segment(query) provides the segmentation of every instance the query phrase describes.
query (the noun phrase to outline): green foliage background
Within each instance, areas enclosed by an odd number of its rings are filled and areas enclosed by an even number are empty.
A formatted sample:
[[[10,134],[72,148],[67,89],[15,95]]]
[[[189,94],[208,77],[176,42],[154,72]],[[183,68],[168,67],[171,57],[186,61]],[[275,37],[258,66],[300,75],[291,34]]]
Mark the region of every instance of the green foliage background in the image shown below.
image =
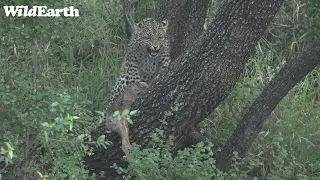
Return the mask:
[[[5,0],[0,2],[1,7],[5,5],[46,5],[50,8],[59,8],[72,5],[79,9],[81,17],[75,18],[28,18],[4,17],[4,9],[0,7],[0,135],[0,179],[14,179],[25,172],[43,179],[96,179],[104,175],[90,174],[85,167],[83,157],[92,153],[92,145],[100,147],[108,145],[108,141],[93,139],[90,134],[99,122],[98,115],[92,112],[103,110],[112,85],[124,56],[128,40],[125,33],[125,26],[121,16],[121,2],[116,0],[62,0],[58,1],[52,0]],[[202,173],[196,174],[204,180],[213,175],[222,179],[243,179],[255,177],[261,179],[317,179],[320,175],[320,117],[319,108],[314,105],[317,92],[314,86],[320,75],[318,70],[313,71],[305,80],[297,85],[278,106],[273,112],[246,159],[242,160],[235,153],[233,169],[229,172],[220,172],[214,167],[215,161],[212,156],[227,139],[232,132],[245,111],[264,86],[274,75],[287,59],[303,49],[308,42],[319,37],[320,3],[316,0],[301,1],[293,0],[285,3],[264,37],[256,47],[256,52],[252,57],[236,89],[222,105],[201,125],[206,133],[212,136],[213,145],[206,146],[201,143],[193,148],[185,149],[174,156],[170,153],[170,143],[166,144],[160,131],[158,131],[160,149],[150,149],[142,150],[136,148],[128,167],[117,167],[118,171],[128,178],[134,176],[140,179],[159,177],[159,179],[195,179],[195,172],[190,171],[190,167]],[[155,15],[159,1],[141,0],[135,11],[136,20]],[[207,22],[211,22],[221,0],[212,2],[209,10]],[[13,152],[13,159],[10,158],[9,152]],[[7,142],[15,149],[9,149]],[[148,169],[155,166],[159,168]]]

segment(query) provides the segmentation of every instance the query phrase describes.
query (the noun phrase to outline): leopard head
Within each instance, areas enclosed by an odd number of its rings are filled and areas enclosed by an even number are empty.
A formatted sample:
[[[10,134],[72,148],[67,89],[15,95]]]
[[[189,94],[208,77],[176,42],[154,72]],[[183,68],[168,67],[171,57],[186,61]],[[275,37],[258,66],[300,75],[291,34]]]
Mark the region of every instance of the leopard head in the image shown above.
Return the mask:
[[[141,50],[143,50],[151,57],[155,57],[163,51],[167,51],[168,47],[168,42],[167,31],[168,23],[165,19],[165,21],[160,21],[160,22],[150,18],[146,18],[148,19],[144,19],[140,22],[135,25],[135,31],[133,35],[133,36],[136,37],[135,41],[140,45]]]

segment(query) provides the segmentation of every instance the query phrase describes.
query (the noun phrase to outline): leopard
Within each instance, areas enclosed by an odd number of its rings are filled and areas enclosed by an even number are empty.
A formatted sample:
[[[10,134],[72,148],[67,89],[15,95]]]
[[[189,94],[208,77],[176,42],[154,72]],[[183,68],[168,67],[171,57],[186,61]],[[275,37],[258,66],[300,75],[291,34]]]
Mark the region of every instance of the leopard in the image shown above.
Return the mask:
[[[111,98],[111,103],[124,91],[129,84],[137,82],[144,82],[148,84],[162,71],[169,65],[170,61],[170,55],[169,40],[167,35],[167,31],[168,23],[166,20],[159,22],[151,18],[146,18],[140,22],[135,25],[134,31],[129,42],[127,50],[127,54],[121,68],[121,74],[113,88]]]
[[[148,86],[155,78],[158,75],[165,69],[166,69],[171,61],[170,56],[170,50],[169,39],[167,31],[168,27],[168,20],[160,21],[151,18],[147,18],[134,25],[134,30],[128,44],[127,51],[124,62],[121,67],[120,76],[113,87],[107,108],[108,115],[117,110],[122,111],[120,110],[130,109],[131,105],[136,98],[138,94],[148,87]],[[118,133],[121,137],[123,145],[131,146],[128,137],[128,125],[126,121],[119,121],[119,122],[107,120],[107,128]]]

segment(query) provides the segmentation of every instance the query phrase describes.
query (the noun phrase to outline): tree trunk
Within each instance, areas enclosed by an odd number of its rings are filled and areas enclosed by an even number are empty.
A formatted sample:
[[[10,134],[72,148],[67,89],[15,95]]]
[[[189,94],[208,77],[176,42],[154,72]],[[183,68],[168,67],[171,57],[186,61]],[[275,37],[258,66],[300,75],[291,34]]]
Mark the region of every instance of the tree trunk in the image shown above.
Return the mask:
[[[169,20],[168,33],[171,38],[170,43],[171,49],[170,56],[173,61],[189,48],[190,48],[200,35],[203,31],[203,27],[205,20],[206,14],[208,7],[209,0],[161,0],[161,6],[159,15],[159,19],[162,20],[166,19]]]
[[[178,58],[151,83],[148,88],[138,99],[133,105],[131,109],[138,109],[139,110],[134,119],[134,125],[130,127],[131,141],[146,147],[151,134],[156,128],[160,128],[164,129],[167,135],[174,135],[175,147],[179,147],[183,142],[191,127],[195,126],[211,113],[230,93],[233,89],[240,75],[243,70],[251,52],[263,34],[274,15],[284,0],[227,0],[222,6],[213,24],[209,26],[207,31],[202,34],[197,40],[191,43],[193,45],[188,51]],[[88,160],[90,167],[99,170],[104,170],[115,162],[120,162],[117,158],[121,156],[121,152],[117,146],[111,146],[108,150],[95,155]],[[168,123],[161,123],[164,121]]]
[[[226,170],[230,168],[231,164],[231,160],[234,150],[238,152],[240,157],[244,157],[256,137],[261,130],[266,119],[278,104],[290,90],[320,63],[320,43],[312,45],[305,51],[296,55],[296,56],[289,60],[270,83],[265,87],[261,93],[257,98],[239,123],[236,129],[225,145],[222,150],[217,156],[217,165],[220,170]]]
[[[174,135],[177,145],[182,142],[190,127],[196,125],[211,113],[231,92],[244,68],[250,53],[266,29],[268,24],[280,6],[283,0],[258,0],[254,1],[246,0],[229,0],[223,5],[215,21],[201,37],[196,41],[191,49],[180,57],[173,63],[159,76],[151,83],[147,91],[133,105],[132,109],[140,109],[131,128],[131,134],[133,141],[139,144],[147,145],[147,139],[155,128],[163,128],[170,135]],[[162,124],[161,121],[166,121],[167,125]]]

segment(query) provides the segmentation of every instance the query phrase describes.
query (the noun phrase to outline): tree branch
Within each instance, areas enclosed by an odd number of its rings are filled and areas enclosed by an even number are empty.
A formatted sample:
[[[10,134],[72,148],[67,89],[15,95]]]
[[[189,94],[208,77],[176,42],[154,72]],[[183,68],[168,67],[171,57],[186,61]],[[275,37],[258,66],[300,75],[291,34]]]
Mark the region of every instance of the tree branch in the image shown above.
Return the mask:
[[[257,98],[239,123],[236,129],[232,135],[226,143],[222,150],[217,156],[217,164],[219,169],[224,171],[229,169],[231,164],[231,160],[234,150],[238,152],[240,157],[244,157],[256,137],[261,130],[265,121],[267,118],[277,105],[293,87],[318,65],[320,64],[320,42],[313,44],[307,49],[303,52],[298,54],[287,62],[281,70],[277,74],[273,80],[268,84]]]
[[[209,0],[196,0],[198,1],[190,0],[162,0],[162,5],[160,9],[159,17],[160,21],[165,19],[169,20],[168,33],[171,38],[170,47],[171,45],[171,59],[174,60],[189,48],[190,48],[200,35],[203,31],[203,27],[205,20],[206,14],[208,7]]]
[[[146,144],[144,139],[156,128],[163,127],[167,133],[175,135],[177,142],[184,138],[190,126],[196,125],[211,113],[229,94],[233,89],[248,59],[250,53],[266,29],[268,24],[280,6],[283,0],[268,0],[244,1],[232,0],[226,2],[223,6],[214,23],[210,25],[207,31],[196,41],[191,49],[173,63],[149,85],[147,91],[143,93],[140,99],[134,103],[132,109],[139,109],[132,132],[132,136],[134,142]],[[164,120],[167,121],[169,125],[164,125],[160,122]],[[170,112],[173,115],[168,116],[166,112]]]

